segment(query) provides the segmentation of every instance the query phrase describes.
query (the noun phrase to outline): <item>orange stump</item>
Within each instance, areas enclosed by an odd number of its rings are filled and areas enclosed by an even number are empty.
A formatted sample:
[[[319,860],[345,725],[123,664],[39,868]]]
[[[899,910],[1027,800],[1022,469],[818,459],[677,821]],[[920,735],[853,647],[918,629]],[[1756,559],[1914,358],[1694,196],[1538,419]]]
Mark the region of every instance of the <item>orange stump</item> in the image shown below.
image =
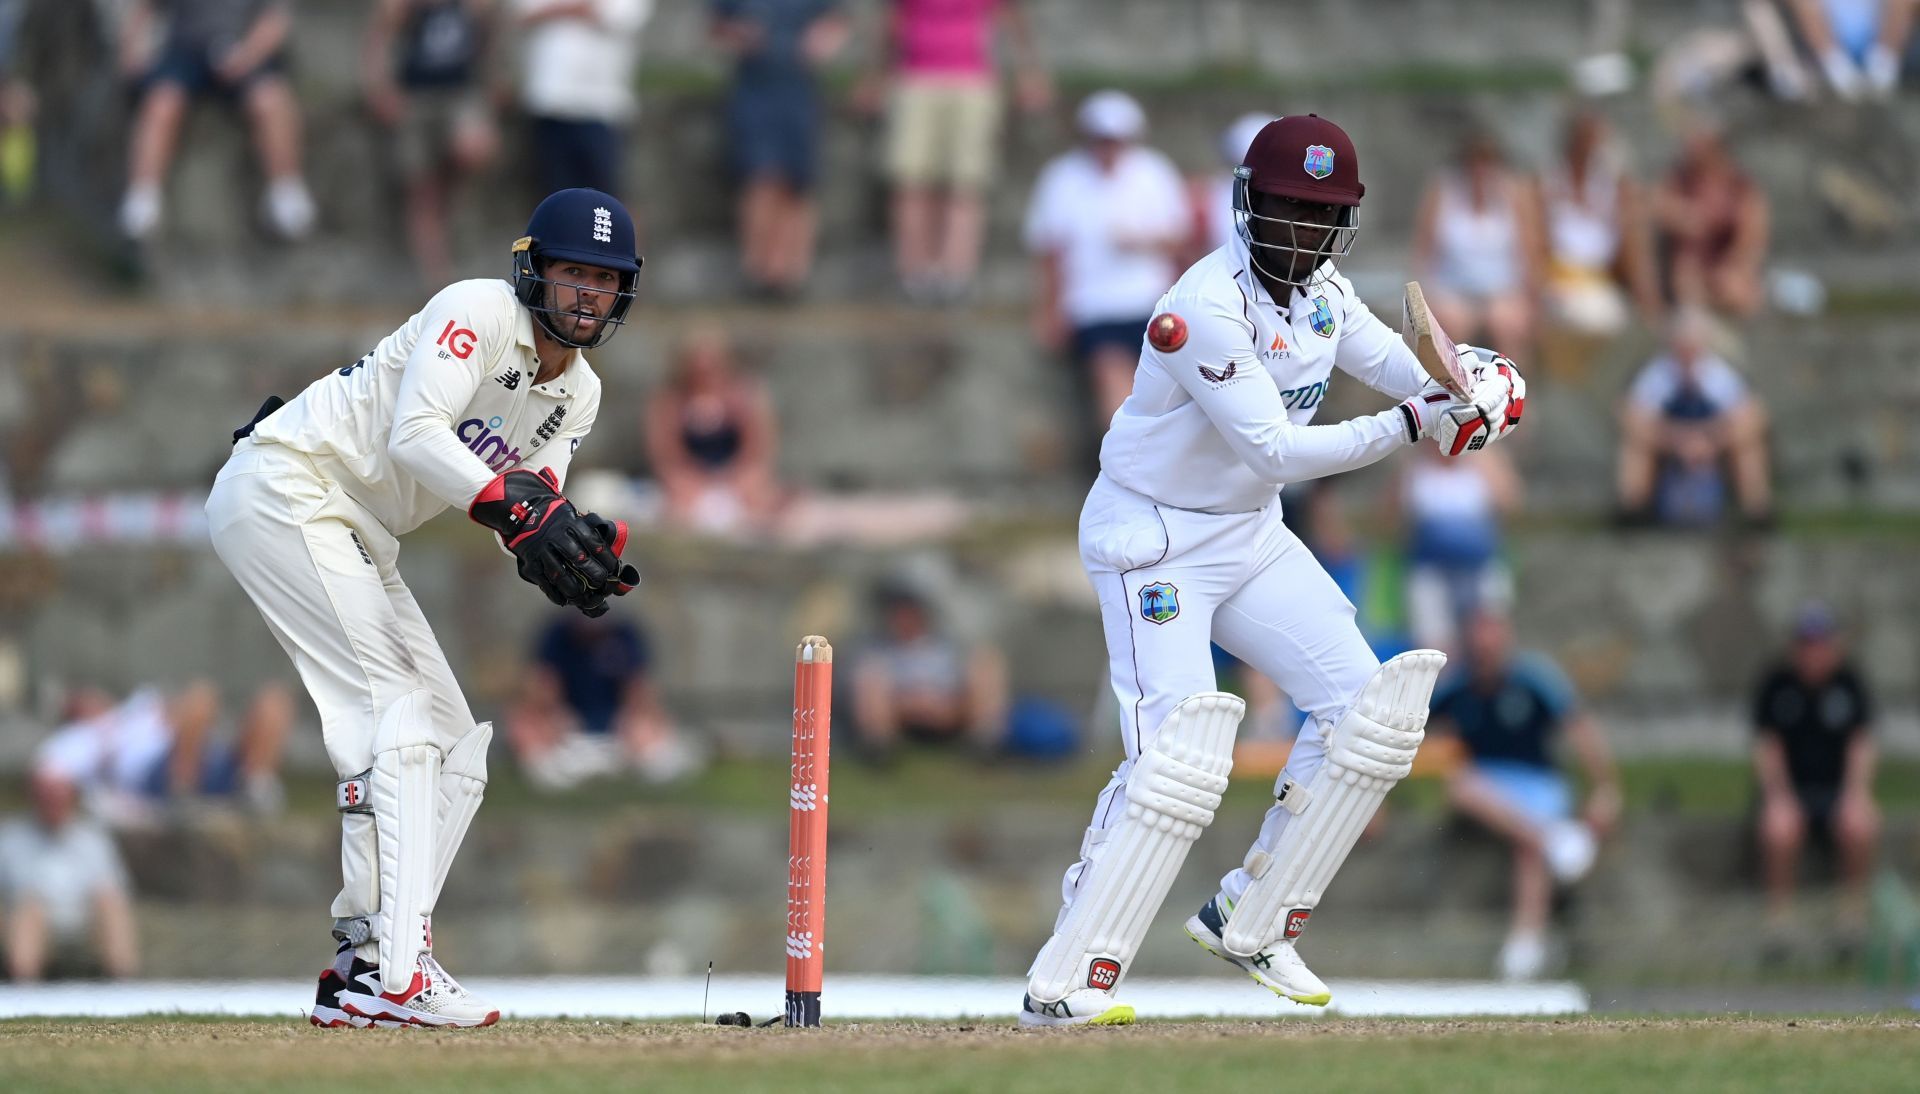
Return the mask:
[[[832,648],[826,638],[810,634],[798,646],[795,665],[790,782],[790,816],[785,1025],[789,1027],[818,1027],[821,1021],[820,1001],[823,973],[832,669]]]

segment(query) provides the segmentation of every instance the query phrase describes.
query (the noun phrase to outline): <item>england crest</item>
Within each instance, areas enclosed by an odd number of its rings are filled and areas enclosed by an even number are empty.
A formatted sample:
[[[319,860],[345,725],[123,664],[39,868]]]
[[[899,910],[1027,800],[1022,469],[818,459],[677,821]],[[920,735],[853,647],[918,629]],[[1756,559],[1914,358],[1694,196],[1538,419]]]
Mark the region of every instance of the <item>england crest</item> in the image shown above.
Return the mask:
[[[1334,168],[1334,151],[1328,146],[1316,144],[1307,147],[1303,166],[1306,173],[1317,180],[1323,180],[1330,176]]]
[[[1313,299],[1314,309],[1310,317],[1310,325],[1313,332],[1324,338],[1332,337],[1335,329],[1335,321],[1327,298],[1322,294]]]
[[[1140,612],[1143,619],[1156,625],[1165,623],[1177,617],[1180,611],[1177,588],[1169,582],[1155,582],[1143,586],[1139,591],[1141,605]]]

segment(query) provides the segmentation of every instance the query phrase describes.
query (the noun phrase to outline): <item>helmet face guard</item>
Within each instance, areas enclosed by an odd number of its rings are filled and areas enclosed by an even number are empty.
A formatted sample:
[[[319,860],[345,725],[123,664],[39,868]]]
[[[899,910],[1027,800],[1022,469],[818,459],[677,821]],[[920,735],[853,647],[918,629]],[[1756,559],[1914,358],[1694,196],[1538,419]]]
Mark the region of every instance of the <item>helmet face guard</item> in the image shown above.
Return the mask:
[[[636,297],[635,286],[638,272],[620,271],[619,289],[612,291],[581,287],[543,277],[538,270],[538,260],[577,261],[584,265],[606,265],[606,259],[578,258],[564,254],[544,254],[534,236],[525,236],[516,241],[513,247],[514,274],[513,283],[517,298],[530,311],[547,334],[565,346],[589,350],[605,343],[625,321],[628,312]],[[581,336],[582,317],[573,311],[556,308],[549,288],[563,286],[613,297],[613,302],[605,315],[595,317],[596,323],[591,333]]]
[[[1350,251],[1358,230],[1358,205],[1333,205],[1339,212],[1334,225],[1257,215],[1252,209],[1251,167],[1242,165],[1235,168],[1232,198],[1236,232],[1248,248],[1250,262],[1260,273],[1276,282],[1303,289],[1317,280],[1326,261],[1343,257]],[[1310,247],[1301,245],[1302,230],[1319,234],[1319,245]]]

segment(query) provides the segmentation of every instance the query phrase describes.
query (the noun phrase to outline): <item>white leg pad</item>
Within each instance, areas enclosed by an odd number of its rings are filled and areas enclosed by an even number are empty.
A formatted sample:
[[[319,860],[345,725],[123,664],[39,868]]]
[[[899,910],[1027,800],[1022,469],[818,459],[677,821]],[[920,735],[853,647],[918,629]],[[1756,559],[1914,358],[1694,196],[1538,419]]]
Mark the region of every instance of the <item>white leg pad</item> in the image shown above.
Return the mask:
[[[1302,786],[1283,774],[1275,797],[1295,815],[1285,825],[1271,854],[1252,852],[1244,865],[1254,879],[1230,913],[1222,941],[1229,953],[1248,958],[1298,934],[1389,790],[1408,774],[1422,739],[1433,685],[1447,658],[1435,650],[1418,650],[1399,655],[1381,666],[1362,689],[1349,712],[1328,736],[1325,763]]]
[[[438,807],[434,869],[428,904],[429,914],[436,904],[453,861],[484,795],[487,778],[486,759],[493,733],[491,722],[482,722],[453,745],[442,761],[438,783]]]
[[[368,789],[376,828],[380,874],[380,909],[376,920],[383,988],[390,992],[402,992],[411,983],[419,953],[432,950],[428,922],[435,872],[436,828],[442,753],[432,738],[430,693],[421,689],[408,693],[381,713],[375,736],[374,761]]]
[[[1211,822],[1227,784],[1235,734],[1246,707],[1238,697],[1212,691],[1193,695],[1179,703],[1163,722],[1150,747],[1140,754],[1127,777],[1125,814],[1109,828],[1098,857],[1088,867],[1079,892],[1031,969],[1029,995],[1038,1004],[1054,1003],[1085,987],[1110,990],[1116,987],[1194,842]]]

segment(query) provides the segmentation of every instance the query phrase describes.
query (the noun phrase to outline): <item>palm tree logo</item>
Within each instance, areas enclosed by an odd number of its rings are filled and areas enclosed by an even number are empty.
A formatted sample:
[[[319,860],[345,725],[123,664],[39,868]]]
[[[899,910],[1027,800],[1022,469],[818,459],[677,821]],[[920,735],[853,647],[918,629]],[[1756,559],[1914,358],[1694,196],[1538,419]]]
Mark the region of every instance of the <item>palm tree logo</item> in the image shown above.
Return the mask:
[[[1142,617],[1153,624],[1164,624],[1179,615],[1178,590],[1172,583],[1156,582],[1143,586],[1139,591]]]

